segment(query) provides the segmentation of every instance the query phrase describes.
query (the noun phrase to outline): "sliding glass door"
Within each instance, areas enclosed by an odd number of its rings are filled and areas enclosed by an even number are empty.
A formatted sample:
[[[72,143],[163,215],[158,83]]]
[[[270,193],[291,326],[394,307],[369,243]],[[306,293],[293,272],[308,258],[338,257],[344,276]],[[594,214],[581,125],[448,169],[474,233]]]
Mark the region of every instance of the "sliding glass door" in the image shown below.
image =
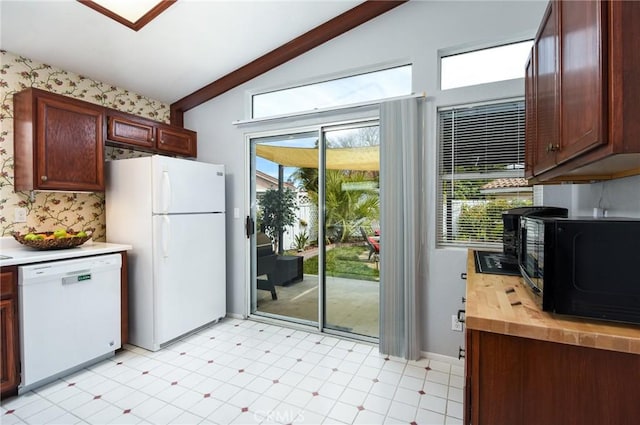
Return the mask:
[[[323,198],[325,215],[324,273],[325,277],[324,294],[324,328],[369,337],[377,337],[379,332],[378,312],[379,308],[379,251],[380,247],[379,200],[379,135],[377,123],[329,127],[322,130],[325,149],[324,188]]]
[[[251,212],[256,231],[252,238],[252,269],[251,313],[314,326],[323,331],[346,333],[366,338],[378,338],[379,284],[379,254],[380,244],[378,176],[379,172],[379,138],[377,121],[363,121],[346,125],[320,126],[315,130],[250,137],[251,167]]]
[[[252,298],[251,313],[290,320],[315,326],[319,324],[318,281],[317,272],[307,273],[305,261],[318,255],[318,210],[300,182],[305,170],[318,171],[318,131],[258,137],[250,139],[251,153],[251,205],[252,219],[255,224],[255,234],[252,240]],[[292,165],[305,164],[307,168]]]

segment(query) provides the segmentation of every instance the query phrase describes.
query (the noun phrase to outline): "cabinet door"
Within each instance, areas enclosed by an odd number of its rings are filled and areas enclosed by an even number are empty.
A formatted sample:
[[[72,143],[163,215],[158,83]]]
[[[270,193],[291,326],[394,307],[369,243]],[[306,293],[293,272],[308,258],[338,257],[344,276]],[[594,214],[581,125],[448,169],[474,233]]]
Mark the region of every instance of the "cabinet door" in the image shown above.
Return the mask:
[[[534,174],[535,148],[537,144],[536,137],[536,107],[535,84],[534,70],[535,64],[535,45],[531,51],[525,67],[525,177],[530,179]]]
[[[476,425],[523,424],[522,407],[523,402],[521,393],[522,379],[522,339],[489,332],[474,331],[472,351],[473,355],[472,396],[472,422]]]
[[[197,136],[195,132],[181,128],[161,125],[157,127],[157,136],[158,140],[157,147],[158,151],[190,157],[197,157]]]
[[[555,2],[550,2],[543,19],[538,36],[534,44],[535,60],[534,58],[536,101],[536,141],[533,158],[533,174],[537,175],[553,167],[556,162],[556,152],[559,147],[559,121],[558,117],[560,113],[558,94],[558,53],[557,8]]]
[[[131,116],[124,116],[108,112],[107,140],[151,149],[155,148],[155,127],[153,122],[148,120]]]
[[[561,145],[558,154],[558,162],[562,162],[607,142],[606,130],[607,120],[605,70],[607,65],[606,52],[606,2],[600,1],[564,1],[557,4],[560,8],[560,53],[561,91],[560,95],[561,105]]]
[[[103,156],[103,129],[104,111],[102,107],[58,96],[39,96],[37,100],[36,147],[36,172],[34,185],[36,189],[47,190],[86,191],[104,191]]]
[[[16,292],[17,279],[17,275],[15,267],[10,268],[3,268],[0,274],[1,278],[0,321],[0,342],[1,346],[0,367],[0,393],[4,395],[14,392],[19,383],[18,363],[19,351],[18,331],[16,300],[15,296]]]

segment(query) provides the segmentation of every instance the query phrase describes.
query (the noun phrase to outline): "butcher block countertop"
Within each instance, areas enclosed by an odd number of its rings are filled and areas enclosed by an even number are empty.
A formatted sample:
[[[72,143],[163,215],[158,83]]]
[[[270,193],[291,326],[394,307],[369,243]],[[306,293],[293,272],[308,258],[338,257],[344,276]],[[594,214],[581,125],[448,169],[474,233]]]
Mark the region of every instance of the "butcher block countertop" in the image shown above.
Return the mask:
[[[520,337],[621,352],[640,354],[640,325],[631,325],[562,316],[542,311],[533,298],[535,296],[525,284],[522,277],[475,273],[474,251],[469,249],[467,267],[466,310],[466,327],[470,329]]]

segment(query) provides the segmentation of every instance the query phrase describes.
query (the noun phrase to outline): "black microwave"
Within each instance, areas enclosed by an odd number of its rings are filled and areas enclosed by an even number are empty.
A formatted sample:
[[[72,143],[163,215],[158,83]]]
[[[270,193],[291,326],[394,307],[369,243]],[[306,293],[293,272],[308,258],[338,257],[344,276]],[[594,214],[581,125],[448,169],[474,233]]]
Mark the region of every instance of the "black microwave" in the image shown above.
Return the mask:
[[[545,206],[525,206],[511,209],[502,212],[503,230],[503,254],[514,259],[518,256],[520,236],[520,219],[524,216],[530,216],[545,217],[549,216],[558,217],[568,217],[568,211],[566,208]]]
[[[543,310],[561,314],[640,324],[640,219],[614,218],[567,218],[522,216],[521,221],[520,251],[518,261],[520,270],[525,281],[532,289]]]

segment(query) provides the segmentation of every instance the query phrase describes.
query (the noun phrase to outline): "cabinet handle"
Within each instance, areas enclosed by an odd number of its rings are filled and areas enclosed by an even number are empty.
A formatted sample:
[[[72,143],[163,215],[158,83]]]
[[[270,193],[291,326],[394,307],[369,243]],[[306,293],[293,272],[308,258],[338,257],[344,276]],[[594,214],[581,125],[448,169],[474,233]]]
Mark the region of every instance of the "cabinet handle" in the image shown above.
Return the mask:
[[[42,176],[41,177],[41,181],[46,182],[48,179],[49,178],[45,175],[44,175]]]
[[[559,146],[558,144],[553,144],[551,143],[547,145],[546,150],[547,153],[552,152],[558,151],[560,147]]]

